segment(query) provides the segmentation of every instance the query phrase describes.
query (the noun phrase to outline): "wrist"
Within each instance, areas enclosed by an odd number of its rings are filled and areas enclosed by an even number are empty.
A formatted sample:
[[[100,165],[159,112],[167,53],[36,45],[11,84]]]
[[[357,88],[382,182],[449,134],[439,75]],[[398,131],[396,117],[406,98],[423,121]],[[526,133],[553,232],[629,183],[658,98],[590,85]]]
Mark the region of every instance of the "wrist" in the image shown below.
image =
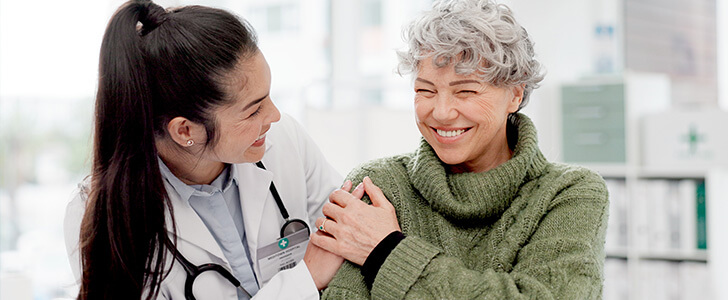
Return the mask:
[[[364,280],[368,288],[371,289],[373,282],[386,259],[392,251],[405,237],[401,231],[393,231],[381,241],[375,247],[366,259],[360,270],[362,275],[364,276]]]

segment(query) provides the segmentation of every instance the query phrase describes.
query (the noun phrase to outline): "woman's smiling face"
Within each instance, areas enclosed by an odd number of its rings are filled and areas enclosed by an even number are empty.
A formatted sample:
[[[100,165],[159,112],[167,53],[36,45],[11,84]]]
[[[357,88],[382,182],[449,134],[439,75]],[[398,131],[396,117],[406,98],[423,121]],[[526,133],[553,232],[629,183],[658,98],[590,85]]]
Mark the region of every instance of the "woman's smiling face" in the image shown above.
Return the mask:
[[[456,74],[453,64],[438,68],[433,62],[431,56],[421,60],[414,86],[415,92],[415,109],[417,125],[421,133],[442,161],[460,171],[483,172],[493,168],[507,161],[511,156],[506,134],[506,127],[508,115],[517,111],[523,95],[523,87],[505,88],[496,87],[484,81],[475,73],[466,75]]]
[[[227,163],[257,162],[262,158],[265,151],[265,135],[270,128],[272,123],[280,120],[280,113],[273,103],[270,97],[271,76],[270,69],[262,53],[258,52],[252,57],[242,61],[229,76],[226,91],[233,100],[232,104],[217,108],[214,113],[219,126],[219,142],[214,147],[212,153],[215,157],[211,159]]]

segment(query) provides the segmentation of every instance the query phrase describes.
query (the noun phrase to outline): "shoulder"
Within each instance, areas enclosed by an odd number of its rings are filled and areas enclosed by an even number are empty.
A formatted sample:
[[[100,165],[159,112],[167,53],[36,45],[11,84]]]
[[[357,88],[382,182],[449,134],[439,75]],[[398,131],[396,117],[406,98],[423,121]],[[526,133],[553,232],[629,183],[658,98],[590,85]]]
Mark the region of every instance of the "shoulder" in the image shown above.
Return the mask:
[[[297,122],[294,118],[287,114],[281,112],[281,117],[279,121],[272,124],[270,129],[267,135],[271,138],[278,142],[281,140],[287,140],[298,139],[301,134],[305,132],[301,124]]]
[[[75,190],[72,199],[67,203],[63,225],[65,245],[67,253],[73,274],[77,281],[80,282],[81,275],[80,258],[78,249],[78,245],[80,237],[80,228],[85,210],[90,188],[90,177],[79,184],[77,189]]]
[[[72,195],[71,199],[67,205],[66,212],[67,219],[70,213],[75,215],[84,211],[90,193],[91,183],[91,177],[89,176],[77,185],[77,186]]]
[[[606,184],[603,178],[599,174],[592,170],[585,167],[561,163],[550,163],[539,180],[541,187],[549,188],[558,195],[588,199],[604,203],[608,202],[608,194]]]
[[[603,177],[596,172],[588,168],[580,166],[561,163],[552,163],[550,170],[564,179],[566,184],[576,185],[584,187],[590,187],[602,192],[606,192],[606,185]]]
[[[385,181],[392,182],[397,182],[403,180],[407,180],[407,165],[412,157],[412,153],[403,154],[371,160],[356,167],[348,174],[347,179],[355,183],[361,182],[366,175],[371,178],[375,184],[380,185]]]
[[[270,148],[275,152],[283,153],[283,155],[290,155],[291,151],[292,150],[303,155],[311,149],[317,149],[313,140],[308,134],[300,123],[288,114],[282,113],[281,118],[278,122],[272,124],[270,130],[266,133],[267,153]]]

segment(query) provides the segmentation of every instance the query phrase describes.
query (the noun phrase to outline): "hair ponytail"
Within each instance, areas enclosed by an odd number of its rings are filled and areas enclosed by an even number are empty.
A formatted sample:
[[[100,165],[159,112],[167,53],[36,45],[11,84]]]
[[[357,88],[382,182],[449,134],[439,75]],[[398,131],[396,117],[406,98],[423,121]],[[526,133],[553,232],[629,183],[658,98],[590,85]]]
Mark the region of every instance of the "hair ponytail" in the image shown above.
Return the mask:
[[[166,124],[175,117],[181,116],[206,127],[209,144],[215,142],[215,118],[210,114],[211,108],[225,104],[228,99],[224,95],[219,79],[233,69],[238,61],[247,57],[258,50],[254,32],[248,24],[229,13],[219,9],[197,6],[182,7],[168,12],[148,0],[132,0],[121,6],[110,20],[101,45],[98,89],[96,101],[93,170],[91,187],[81,228],[80,249],[83,272],[79,299],[140,299],[144,294],[148,300],[157,297],[166,272],[167,248],[176,249],[175,243],[168,238],[168,229],[174,230],[174,218],[171,224],[166,224],[165,210],[173,216],[170,202],[158,167],[156,141],[167,137]]]
[[[157,150],[155,146],[153,103],[140,35],[137,30],[137,21],[142,23],[142,35],[158,25],[150,25],[163,9],[149,2],[127,2],[114,14],[105,33],[100,54],[99,82],[95,113],[96,121],[92,184],[90,197],[82,224],[81,247],[83,274],[79,299],[140,299],[145,288],[149,288],[147,300],[156,297],[163,272],[166,249],[160,244],[167,240],[164,212],[168,200],[157,163]]]

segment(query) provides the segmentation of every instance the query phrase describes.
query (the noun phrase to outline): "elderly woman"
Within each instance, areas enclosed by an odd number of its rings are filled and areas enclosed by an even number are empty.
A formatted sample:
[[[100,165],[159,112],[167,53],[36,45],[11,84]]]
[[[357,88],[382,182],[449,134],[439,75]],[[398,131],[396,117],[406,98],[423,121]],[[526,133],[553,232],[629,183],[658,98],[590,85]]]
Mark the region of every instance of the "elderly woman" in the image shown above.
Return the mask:
[[[540,65],[534,58],[533,45],[526,32],[515,20],[508,7],[488,1],[463,1],[438,2],[405,30],[410,50],[401,53],[401,68],[414,73],[416,123],[423,137],[418,149],[411,153],[372,161],[352,171],[348,178],[359,185],[351,194],[342,190],[333,192],[323,210],[326,217],[315,221],[319,231],[312,236],[312,243],[348,259],[322,295],[329,299],[503,299],[520,298],[543,299],[587,299],[600,298],[603,278],[604,243],[608,206],[607,192],[602,177],[586,169],[547,161],[537,146],[536,129],[528,117],[518,112],[527,102],[529,94],[543,77]],[[365,202],[358,200],[366,192]]]

